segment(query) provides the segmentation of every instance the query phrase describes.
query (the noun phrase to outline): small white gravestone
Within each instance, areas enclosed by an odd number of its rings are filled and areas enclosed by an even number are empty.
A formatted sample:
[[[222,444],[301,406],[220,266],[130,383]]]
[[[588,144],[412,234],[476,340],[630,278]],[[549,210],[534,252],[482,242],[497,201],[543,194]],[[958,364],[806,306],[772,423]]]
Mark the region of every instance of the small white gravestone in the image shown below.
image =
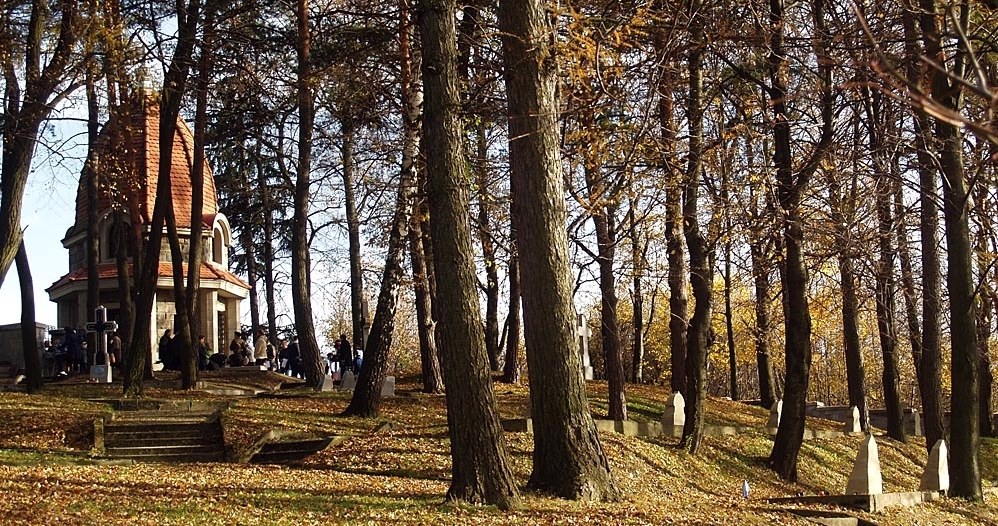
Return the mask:
[[[395,380],[396,380],[394,376],[386,376],[381,389],[381,396],[395,396]]]
[[[354,390],[356,383],[356,377],[352,371],[345,371],[342,376],[341,382],[339,388],[341,390]]]
[[[324,392],[331,391],[335,390],[334,382],[333,378],[328,374],[324,376],[322,385],[320,390]]]
[[[667,427],[670,426],[685,426],[685,401],[683,395],[678,392],[672,394],[667,402],[665,410],[662,416],[662,425]]]
[[[912,416],[914,428],[913,432],[913,436],[925,436],[922,428],[922,423],[920,414],[918,410],[913,410]]]
[[[769,419],[767,423],[767,428],[778,428],[780,421],[782,412],[783,402],[782,400],[777,400],[773,405],[770,410],[770,414]]]
[[[879,460],[878,448],[873,435],[867,435],[859,451],[846,488],[846,494],[878,495],[883,493],[883,483]]]
[[[846,419],[844,427],[844,432],[851,433],[861,432],[860,413],[858,407],[852,405]]]
[[[948,465],[948,449],[944,439],[939,439],[934,445],[931,450],[925,470],[921,479],[920,490],[925,491],[938,491],[944,493],[948,490],[950,485]]]

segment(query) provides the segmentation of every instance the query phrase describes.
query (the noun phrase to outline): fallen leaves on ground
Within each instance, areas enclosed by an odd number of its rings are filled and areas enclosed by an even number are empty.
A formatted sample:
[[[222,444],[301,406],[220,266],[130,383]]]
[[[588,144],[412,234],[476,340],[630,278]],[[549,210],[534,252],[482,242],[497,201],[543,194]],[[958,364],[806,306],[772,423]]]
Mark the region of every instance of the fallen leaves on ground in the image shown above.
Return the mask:
[[[623,499],[614,503],[580,503],[525,493],[520,509],[505,513],[491,507],[443,504],[451,473],[444,396],[417,393],[417,385],[403,381],[397,386],[401,396],[384,400],[378,420],[339,416],[349,403],[348,393],[312,393],[297,389],[267,397],[235,399],[222,418],[227,446],[234,454],[247,448],[268,430],[347,437],[341,442],[292,466],[264,466],[224,463],[107,465],[88,458],[92,437],[81,431],[110,409],[84,399],[113,397],[111,389],[82,384],[75,388],[69,383],[34,396],[0,392],[0,496],[0,524],[242,524],[246,525],[373,524],[382,525],[453,524],[513,525],[540,524],[810,524],[786,511],[790,506],[766,504],[765,498],[840,491],[844,488],[861,439],[854,437],[806,441],[801,453],[799,483],[780,482],[766,466],[773,439],[762,431],[731,436],[706,438],[700,453],[694,457],[676,448],[676,438],[641,439],[602,433],[601,439]],[[998,503],[990,496],[985,503],[973,505],[953,500],[862,517],[880,524],[994,524]],[[915,438],[904,444],[880,439],[880,457],[888,492],[916,489],[926,455],[922,443]],[[709,423],[761,427],[769,416],[766,410],[727,400],[710,400]],[[628,385],[630,409],[634,419],[654,420],[668,396],[663,387]],[[508,433],[513,472],[522,487],[530,474],[532,439],[527,433]],[[501,414],[506,418],[522,417],[529,398],[525,387],[496,384]],[[165,398],[220,399],[159,385],[149,390]],[[588,384],[597,418],[606,396],[605,383]],[[741,498],[742,480],[750,481],[751,499]],[[983,461],[987,477],[994,477],[995,460]],[[998,448],[988,440],[981,451],[993,457]]]

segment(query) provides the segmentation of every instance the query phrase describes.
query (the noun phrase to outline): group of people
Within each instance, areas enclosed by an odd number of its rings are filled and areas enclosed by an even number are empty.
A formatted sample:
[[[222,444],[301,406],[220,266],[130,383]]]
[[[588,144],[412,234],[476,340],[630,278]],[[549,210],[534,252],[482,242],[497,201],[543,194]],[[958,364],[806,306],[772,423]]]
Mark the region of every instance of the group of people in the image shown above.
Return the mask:
[[[261,327],[252,332],[235,331],[232,339],[227,348],[212,353],[204,335],[199,336],[195,352],[199,370],[218,370],[226,367],[257,366],[264,366],[271,370],[294,377],[304,378],[303,362],[297,337],[293,336],[288,340],[279,339],[276,346],[271,342]],[[327,354],[326,373],[333,374],[348,371],[359,373],[362,362],[361,350],[354,350],[345,334],[341,334],[335,342],[333,351]],[[179,370],[182,362],[171,329],[166,329],[159,342],[159,358],[166,370]]]
[[[164,370],[170,370],[179,371],[182,363],[181,353],[171,329],[166,329],[158,344],[159,361],[163,364]],[[199,335],[194,351],[195,357],[199,370],[210,370],[211,366],[211,350],[205,335]]]
[[[104,353],[98,353],[88,344],[86,331],[81,328],[67,327],[61,339],[57,338],[53,341],[45,340],[42,345],[43,357],[52,364],[54,375],[65,376],[75,373],[85,373],[89,371],[90,365],[105,365]],[[116,366],[121,363],[122,355],[122,340],[116,331],[108,335],[107,352],[107,361],[112,366]]]

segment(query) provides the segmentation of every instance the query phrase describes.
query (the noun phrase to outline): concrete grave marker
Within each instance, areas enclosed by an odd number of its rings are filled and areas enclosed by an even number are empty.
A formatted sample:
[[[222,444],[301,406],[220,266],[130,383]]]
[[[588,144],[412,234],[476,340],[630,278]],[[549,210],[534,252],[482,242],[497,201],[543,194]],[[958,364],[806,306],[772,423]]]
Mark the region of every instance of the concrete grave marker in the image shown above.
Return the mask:
[[[344,372],[341,378],[341,382],[339,388],[341,390],[354,390],[356,383],[357,379],[353,372],[348,370]]]
[[[849,413],[846,417],[844,428],[844,432],[849,433],[856,433],[862,431],[861,426],[860,413],[858,407],[852,406],[850,409]]]
[[[579,343],[579,350],[581,357],[584,379],[587,380],[594,380],[594,372],[591,364],[589,350],[589,340],[591,336],[591,331],[589,328],[585,314],[578,314],[578,322],[577,331]]]
[[[678,392],[672,394],[667,402],[666,408],[662,416],[662,426],[685,426],[685,401],[683,395]]]
[[[329,374],[324,375],[323,382],[320,390],[324,392],[333,391],[335,387],[333,378]]]
[[[770,414],[769,419],[766,426],[768,428],[778,428],[780,421],[782,412],[783,402],[782,400],[777,400],[773,405],[770,410]]]
[[[914,429],[913,430],[913,436],[924,436],[924,431],[923,433],[921,418],[920,414],[918,410],[913,410],[912,416]]]
[[[948,491],[950,484],[948,466],[948,450],[945,440],[941,439],[935,443],[930,452],[927,464],[921,479],[920,490],[925,491],[938,491],[944,493]]]
[[[381,396],[395,396],[395,380],[396,380],[394,376],[386,376],[381,388]]]
[[[878,495],[883,493],[883,483],[879,460],[879,455],[877,445],[873,435],[867,435],[860,449],[846,488],[846,494]]]

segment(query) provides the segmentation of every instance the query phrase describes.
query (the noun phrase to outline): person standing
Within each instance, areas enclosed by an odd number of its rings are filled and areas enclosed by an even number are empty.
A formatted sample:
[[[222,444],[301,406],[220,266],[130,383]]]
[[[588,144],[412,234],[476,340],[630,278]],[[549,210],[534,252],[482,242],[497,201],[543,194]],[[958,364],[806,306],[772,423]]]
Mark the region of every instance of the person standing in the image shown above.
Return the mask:
[[[211,350],[206,341],[206,335],[199,335],[199,336],[196,348],[198,363],[198,369],[203,371],[208,369],[208,361],[211,354]]]
[[[254,351],[255,365],[259,366],[266,365],[268,358],[268,348],[269,342],[262,328],[258,328],[256,331],[256,338],[254,346]]]
[[[341,374],[353,369],[354,362],[352,348],[350,343],[345,334],[341,334],[337,358],[340,364]]]

